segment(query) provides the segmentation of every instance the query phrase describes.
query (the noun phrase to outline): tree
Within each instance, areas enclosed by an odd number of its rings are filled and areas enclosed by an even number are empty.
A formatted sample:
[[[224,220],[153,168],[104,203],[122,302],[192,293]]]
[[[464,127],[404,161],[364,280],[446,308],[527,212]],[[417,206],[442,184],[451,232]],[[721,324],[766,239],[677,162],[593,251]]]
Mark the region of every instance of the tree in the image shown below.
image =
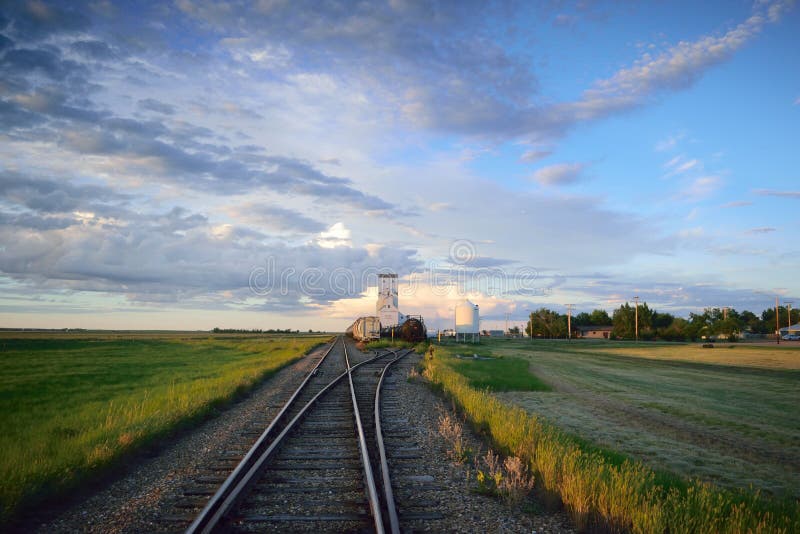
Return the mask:
[[[613,336],[625,339],[632,339],[636,337],[636,308],[627,302],[616,310],[614,310],[612,319],[613,327]],[[646,303],[643,303],[638,306],[638,325],[640,335],[649,331],[652,325],[652,313]]]
[[[586,312],[582,312],[572,317],[572,324],[575,326],[589,326],[593,324],[590,314]]]
[[[591,312],[590,318],[590,325],[599,326],[607,326],[612,324],[612,319],[605,310],[600,309],[596,309]]]
[[[567,331],[567,325],[566,316],[561,315],[554,311],[545,308],[541,308],[533,313],[527,324],[526,330],[529,335],[533,332],[533,337],[544,337],[548,338],[561,337],[566,337]]]

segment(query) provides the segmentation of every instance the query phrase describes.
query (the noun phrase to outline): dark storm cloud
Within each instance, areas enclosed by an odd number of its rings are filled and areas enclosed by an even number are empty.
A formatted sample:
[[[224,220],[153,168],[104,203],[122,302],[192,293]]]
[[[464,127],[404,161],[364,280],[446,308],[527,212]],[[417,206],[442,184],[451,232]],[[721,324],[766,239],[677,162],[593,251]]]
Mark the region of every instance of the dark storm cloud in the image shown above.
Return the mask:
[[[138,106],[142,109],[168,115],[174,115],[176,110],[174,106],[167,104],[151,98],[143,99],[138,101]]]

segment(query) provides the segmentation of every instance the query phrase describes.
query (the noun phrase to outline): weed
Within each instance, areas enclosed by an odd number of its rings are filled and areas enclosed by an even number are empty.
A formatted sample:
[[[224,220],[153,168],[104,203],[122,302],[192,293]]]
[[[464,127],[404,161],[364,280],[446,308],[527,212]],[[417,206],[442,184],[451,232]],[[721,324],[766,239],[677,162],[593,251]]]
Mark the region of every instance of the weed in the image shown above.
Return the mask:
[[[440,413],[438,419],[438,429],[440,434],[449,444],[448,456],[455,462],[461,464],[465,462],[469,456],[469,450],[466,445],[463,434],[463,425],[447,413]]]

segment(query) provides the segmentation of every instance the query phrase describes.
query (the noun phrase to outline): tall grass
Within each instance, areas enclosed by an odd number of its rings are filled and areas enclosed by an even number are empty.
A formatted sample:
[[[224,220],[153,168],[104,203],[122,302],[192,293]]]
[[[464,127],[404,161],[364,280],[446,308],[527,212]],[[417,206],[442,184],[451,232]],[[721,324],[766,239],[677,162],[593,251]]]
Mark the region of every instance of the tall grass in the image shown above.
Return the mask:
[[[535,476],[539,490],[546,500],[560,501],[572,517],[577,527],[582,530],[593,528],[615,532],[653,533],[714,532],[733,533],[756,532],[800,532],[800,504],[796,501],[781,501],[765,498],[755,492],[725,490],[696,480],[684,481],[657,475],[653,470],[640,462],[620,460],[618,456],[589,447],[550,424],[518,407],[506,405],[486,390],[480,390],[471,386],[468,378],[458,373],[447,354],[448,349],[436,348],[423,359],[423,376],[453,400],[471,422],[489,435],[495,446],[503,453],[521,458]]]
[[[189,424],[252,387],[261,379],[300,357],[321,340],[313,337],[281,338],[262,337],[257,339],[198,339],[182,342],[158,340],[67,340],[63,339],[5,340],[0,357],[0,453],[0,522],[7,520],[20,508],[59,494],[115,464],[117,460],[180,426]]]

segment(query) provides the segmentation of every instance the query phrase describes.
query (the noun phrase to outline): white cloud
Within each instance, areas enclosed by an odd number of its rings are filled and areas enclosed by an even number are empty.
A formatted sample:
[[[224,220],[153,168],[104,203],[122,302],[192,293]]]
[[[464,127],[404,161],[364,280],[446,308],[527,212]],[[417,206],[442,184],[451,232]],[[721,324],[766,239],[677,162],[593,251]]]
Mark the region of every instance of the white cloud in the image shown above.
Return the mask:
[[[526,163],[532,163],[538,161],[547,157],[551,155],[553,151],[547,150],[539,150],[533,149],[525,152],[521,155],[520,160]]]
[[[691,199],[701,199],[706,197],[720,188],[723,184],[722,179],[718,176],[709,175],[696,178],[691,183],[684,191],[684,196],[685,196]]]
[[[758,189],[753,191],[755,194],[763,196],[771,196],[787,198],[796,198],[800,199],[800,191],[786,191],[766,189]]]
[[[337,222],[327,230],[320,233],[315,241],[319,246],[325,248],[348,247],[352,247],[351,232],[342,222]]]
[[[669,90],[680,90],[689,87],[709,68],[726,60],[760,32],[768,20],[773,23],[779,19],[782,12],[787,9],[789,2],[775,2],[764,11],[764,6],[759,4],[754,7],[753,14],[744,21],[720,36],[707,35],[695,41],[683,41],[654,56],[646,52],[630,67],[619,70],[610,77],[595,82],[593,87],[585,91],[579,101],[554,106],[560,116],[571,118],[576,121],[591,120],[642,105],[657,94]],[[662,146],[667,149],[675,145],[669,142]]]
[[[531,178],[535,181],[543,185],[564,185],[576,182],[582,178],[582,173],[587,164],[581,163],[560,163],[541,168],[534,172]]]
[[[746,233],[753,234],[763,234],[775,232],[777,229],[773,227],[756,227],[758,228],[753,228],[746,231]]]
[[[721,205],[722,208],[733,208],[749,206],[753,204],[753,202],[749,201],[734,201]]]

